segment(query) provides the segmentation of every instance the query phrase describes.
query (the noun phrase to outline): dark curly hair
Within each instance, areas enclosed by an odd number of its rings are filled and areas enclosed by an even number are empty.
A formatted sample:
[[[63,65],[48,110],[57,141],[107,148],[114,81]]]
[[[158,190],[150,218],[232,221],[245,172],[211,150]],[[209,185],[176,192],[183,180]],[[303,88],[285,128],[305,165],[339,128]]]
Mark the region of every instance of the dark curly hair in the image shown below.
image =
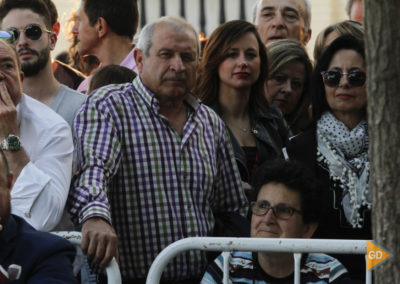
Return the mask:
[[[323,192],[318,181],[310,171],[309,169],[299,162],[290,160],[289,161],[281,160],[276,160],[263,163],[257,170],[254,175],[252,184],[253,190],[250,201],[255,201],[262,187],[269,183],[277,183],[282,184],[288,189],[298,193],[300,197],[301,210],[303,213],[303,222],[307,224],[318,222],[323,213],[323,201],[324,199]]]

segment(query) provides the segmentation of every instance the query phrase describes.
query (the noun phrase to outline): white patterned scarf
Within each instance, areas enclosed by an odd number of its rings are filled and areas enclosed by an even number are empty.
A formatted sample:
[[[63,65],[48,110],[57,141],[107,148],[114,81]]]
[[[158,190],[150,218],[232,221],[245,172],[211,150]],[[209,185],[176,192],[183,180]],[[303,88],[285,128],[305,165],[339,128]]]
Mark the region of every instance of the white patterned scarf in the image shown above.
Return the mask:
[[[370,210],[371,206],[371,194],[369,190],[369,154],[368,150],[369,142],[367,123],[364,119],[354,128],[350,131],[345,124],[337,119],[331,112],[325,112],[318,121],[317,126],[317,140],[318,144],[317,161],[326,163],[329,169],[330,178],[339,184],[343,191],[342,196],[342,204],[347,221],[355,228],[361,228],[364,221],[360,215],[359,210],[362,206],[367,206]]]

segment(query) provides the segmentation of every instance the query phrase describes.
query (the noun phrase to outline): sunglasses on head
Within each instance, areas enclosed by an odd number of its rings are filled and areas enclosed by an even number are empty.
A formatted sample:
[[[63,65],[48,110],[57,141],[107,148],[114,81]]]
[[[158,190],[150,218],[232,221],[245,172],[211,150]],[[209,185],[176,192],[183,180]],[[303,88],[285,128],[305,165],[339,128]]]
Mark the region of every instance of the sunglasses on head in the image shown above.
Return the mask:
[[[364,85],[366,81],[366,72],[361,70],[357,70],[351,71],[348,73],[344,73],[338,70],[327,70],[329,71],[325,71],[321,72],[324,84],[329,87],[336,87],[338,86],[343,75],[346,75],[347,77],[348,82],[351,87],[359,87]]]
[[[26,37],[30,39],[35,41],[40,39],[43,33],[44,32],[51,33],[51,31],[45,29],[36,24],[31,24],[22,29],[12,28],[11,28],[6,31],[12,35],[12,39],[15,43],[18,40],[21,32],[24,32]]]

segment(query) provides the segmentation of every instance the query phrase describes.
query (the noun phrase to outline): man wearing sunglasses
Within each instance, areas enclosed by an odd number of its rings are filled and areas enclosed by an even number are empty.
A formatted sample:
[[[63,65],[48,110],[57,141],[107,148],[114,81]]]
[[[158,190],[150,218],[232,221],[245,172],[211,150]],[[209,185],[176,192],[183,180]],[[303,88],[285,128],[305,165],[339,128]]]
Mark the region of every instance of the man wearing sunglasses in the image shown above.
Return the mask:
[[[94,55],[98,58],[102,66],[114,64],[129,68],[137,73],[137,67],[133,55],[134,48],[133,41],[138,25],[139,12],[138,11],[137,0],[82,0],[76,15],[76,21],[72,31],[76,35],[78,40],[77,49],[81,57],[82,56]],[[85,93],[88,89],[91,78],[91,75],[80,84],[77,90]]]
[[[17,53],[9,42],[0,39],[0,146],[9,161],[10,169],[16,179],[11,192],[11,213],[21,217],[38,230],[49,231],[55,227],[61,219],[67,198],[70,184],[73,152],[73,145],[71,131],[66,121],[45,105],[22,93],[22,81],[25,77],[21,71]]]
[[[44,0],[2,0],[0,6],[0,20],[1,28],[9,32],[13,35],[13,40],[16,47],[24,74],[23,89],[25,93],[32,97],[49,106],[66,120],[72,129],[74,119],[78,110],[86,97],[83,95],[59,83],[54,76],[52,68],[52,64],[50,51],[54,49],[57,41],[57,34],[52,31],[52,16]]]
[[[251,206],[252,217],[251,222],[251,237],[256,238],[311,238],[317,226],[323,207],[323,196],[318,184],[307,169],[300,164],[290,161],[277,160],[265,163],[257,170],[253,184],[254,191]],[[294,259],[292,254],[271,252],[232,252],[229,262],[230,270],[230,283],[293,283],[294,273]],[[301,283],[345,283],[349,281],[346,268],[336,259],[327,255],[310,253],[302,255]],[[222,283],[224,262],[221,254],[208,268],[201,283],[206,284]]]

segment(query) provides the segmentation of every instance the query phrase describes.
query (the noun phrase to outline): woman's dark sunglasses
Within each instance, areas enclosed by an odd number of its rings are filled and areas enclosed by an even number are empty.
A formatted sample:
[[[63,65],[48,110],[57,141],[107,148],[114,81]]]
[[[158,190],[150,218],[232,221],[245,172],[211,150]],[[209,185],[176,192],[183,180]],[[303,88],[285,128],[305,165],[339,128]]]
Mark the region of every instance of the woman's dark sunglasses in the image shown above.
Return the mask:
[[[20,35],[20,32],[24,32],[26,37],[34,41],[39,40],[44,32],[51,33],[51,31],[45,29],[36,24],[29,24],[31,25],[27,25],[24,29],[21,29],[11,28],[6,31],[12,35],[12,41],[17,42]]]
[[[343,75],[347,76],[348,83],[353,87],[359,87],[364,85],[366,81],[366,72],[359,70],[350,71],[349,73],[342,73],[341,71],[335,70],[327,70],[329,71],[325,71],[321,72],[322,77],[325,85],[331,87],[336,87],[338,86]]]

